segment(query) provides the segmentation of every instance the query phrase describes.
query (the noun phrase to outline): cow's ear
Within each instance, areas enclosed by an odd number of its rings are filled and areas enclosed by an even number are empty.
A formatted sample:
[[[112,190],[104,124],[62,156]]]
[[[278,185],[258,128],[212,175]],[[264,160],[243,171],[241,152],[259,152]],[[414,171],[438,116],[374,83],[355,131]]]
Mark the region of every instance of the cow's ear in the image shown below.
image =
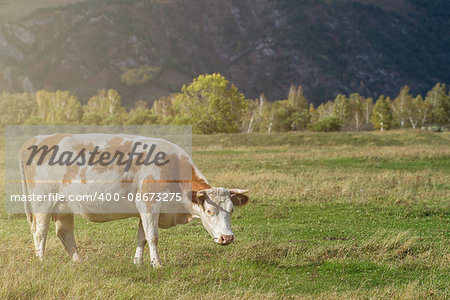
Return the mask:
[[[192,202],[199,205],[203,205],[203,204],[205,200],[207,195],[206,196],[206,191],[192,191]]]
[[[230,192],[230,196],[234,206],[240,206],[244,205],[248,203],[249,197],[245,195],[248,191],[248,190],[235,189],[231,189]]]

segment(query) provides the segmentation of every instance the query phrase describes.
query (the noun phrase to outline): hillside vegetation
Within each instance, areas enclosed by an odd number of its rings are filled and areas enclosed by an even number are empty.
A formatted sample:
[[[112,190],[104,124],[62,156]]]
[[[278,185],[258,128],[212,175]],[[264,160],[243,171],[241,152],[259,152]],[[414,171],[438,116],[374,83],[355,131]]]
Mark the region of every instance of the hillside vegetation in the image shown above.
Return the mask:
[[[203,73],[221,72],[250,98],[258,97],[263,92],[270,101],[284,98],[290,85],[302,85],[308,98],[317,105],[335,97],[339,93],[358,92],[365,96],[377,97],[381,94],[394,96],[403,85],[409,84],[413,93],[424,93],[438,82],[449,83],[450,58],[447,54],[450,47],[448,13],[450,9],[448,1],[399,0],[393,1],[308,0],[294,1],[283,0],[269,1],[252,0],[240,1],[203,0],[199,1],[94,0],[56,8],[44,8],[15,20],[0,23],[0,88],[13,92],[26,90],[31,91],[44,88],[50,90],[69,90],[85,101],[96,91],[103,88],[116,88],[124,98],[124,103],[128,108],[137,100],[152,101],[180,89],[182,84]],[[162,69],[155,77],[142,84],[130,85],[120,79],[123,73],[144,66]],[[3,7],[10,9],[16,1],[11,1]],[[21,11],[29,12],[37,3]]]
[[[69,4],[85,1],[87,0],[41,0],[37,1],[33,0],[0,0],[0,18],[8,20],[13,21],[17,20],[31,13],[37,9],[50,7],[63,6]]]
[[[163,267],[160,271],[151,269],[146,249],[144,266],[137,268],[132,264],[136,240],[137,220],[130,219],[102,224],[95,224],[80,218],[75,219],[75,232],[79,250],[85,261],[78,264],[71,263],[58,238],[50,232],[45,260],[40,263],[34,255],[30,230],[25,217],[0,213],[0,253],[0,298],[24,299],[35,298],[134,298],[145,299],[178,298],[249,298],[278,299],[292,296],[325,299],[361,299],[376,298],[399,299],[448,299],[450,295],[450,254],[449,241],[450,205],[448,198],[450,191],[450,134],[407,131],[395,131],[382,133],[305,133],[194,135],[193,140],[193,159],[212,185],[250,189],[250,204],[234,212],[232,225],[237,241],[225,248],[214,244],[198,220],[189,224],[161,231],[159,246]],[[4,147],[0,147],[0,165],[4,163]]]

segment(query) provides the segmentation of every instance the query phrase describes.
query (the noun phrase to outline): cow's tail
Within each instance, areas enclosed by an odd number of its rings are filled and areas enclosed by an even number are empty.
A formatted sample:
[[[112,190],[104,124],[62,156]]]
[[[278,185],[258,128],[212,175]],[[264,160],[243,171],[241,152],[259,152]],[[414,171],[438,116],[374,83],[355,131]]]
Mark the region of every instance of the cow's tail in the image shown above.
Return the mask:
[[[22,192],[26,199],[25,199],[24,203],[24,207],[28,222],[29,222],[31,226],[33,223],[33,215],[31,212],[30,206],[30,202],[28,200],[28,192],[27,179],[25,175],[22,159],[19,158],[19,166],[21,177]]]

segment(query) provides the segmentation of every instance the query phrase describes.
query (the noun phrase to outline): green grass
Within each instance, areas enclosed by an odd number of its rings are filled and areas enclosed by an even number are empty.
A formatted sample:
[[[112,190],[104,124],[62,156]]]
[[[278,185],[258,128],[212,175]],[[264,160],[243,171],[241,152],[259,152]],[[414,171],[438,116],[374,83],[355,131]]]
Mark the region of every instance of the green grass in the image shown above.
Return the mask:
[[[450,133],[435,134],[418,131],[395,131],[384,133],[306,133],[193,136],[193,157],[200,169],[213,185],[250,189],[251,203],[235,212],[231,224],[237,240],[229,246],[221,247],[214,244],[199,221],[161,231],[159,247],[163,265],[162,270],[151,270],[145,251],[146,263],[137,269],[132,263],[135,248],[137,220],[132,219],[100,224],[95,224],[80,218],[76,218],[76,236],[81,254],[86,260],[78,264],[71,263],[58,239],[50,233],[45,260],[40,263],[34,256],[29,227],[24,217],[0,213],[0,298],[160,298],[278,298],[291,297],[336,299],[349,298],[446,299],[450,297],[450,173]],[[1,151],[0,161],[3,165],[4,155]]]

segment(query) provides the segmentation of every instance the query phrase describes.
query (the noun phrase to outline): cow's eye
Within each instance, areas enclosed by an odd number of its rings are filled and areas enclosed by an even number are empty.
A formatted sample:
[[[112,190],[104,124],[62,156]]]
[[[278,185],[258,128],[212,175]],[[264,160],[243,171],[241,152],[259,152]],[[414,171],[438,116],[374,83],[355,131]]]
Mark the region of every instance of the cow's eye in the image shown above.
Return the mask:
[[[211,210],[207,210],[207,212],[209,215],[213,215],[213,212]]]

